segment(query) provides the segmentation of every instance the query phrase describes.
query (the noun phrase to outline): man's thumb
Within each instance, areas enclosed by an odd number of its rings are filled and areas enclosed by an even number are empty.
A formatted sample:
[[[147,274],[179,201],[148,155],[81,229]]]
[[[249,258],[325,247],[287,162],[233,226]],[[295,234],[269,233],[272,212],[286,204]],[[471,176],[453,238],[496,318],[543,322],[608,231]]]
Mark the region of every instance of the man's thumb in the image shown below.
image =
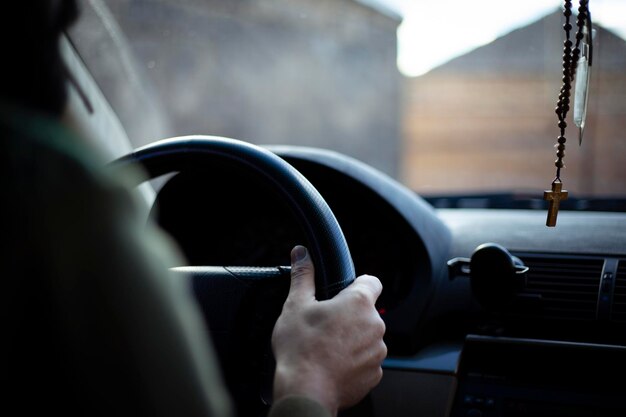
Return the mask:
[[[315,291],[314,266],[306,248],[302,246],[295,246],[291,252],[291,280],[289,298],[296,299],[299,301],[303,301],[315,299]]]

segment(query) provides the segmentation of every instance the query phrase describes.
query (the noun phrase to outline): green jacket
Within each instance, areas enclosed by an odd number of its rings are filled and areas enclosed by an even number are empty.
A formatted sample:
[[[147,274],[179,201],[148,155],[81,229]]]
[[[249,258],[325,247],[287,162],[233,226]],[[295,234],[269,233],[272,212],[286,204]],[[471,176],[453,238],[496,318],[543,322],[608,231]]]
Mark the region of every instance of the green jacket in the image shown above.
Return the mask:
[[[19,410],[15,415],[60,411],[63,415],[204,416],[231,416],[232,410],[201,317],[189,289],[179,280],[172,279],[167,272],[169,267],[182,264],[180,255],[168,237],[152,224],[146,225],[138,205],[121,178],[114,178],[103,170],[104,161],[54,121],[3,107],[0,122],[0,146],[2,193],[2,299],[5,337],[2,369],[7,387],[5,409]],[[328,416],[328,412],[315,401],[293,397],[274,405],[270,413],[274,417],[298,415],[315,417]]]

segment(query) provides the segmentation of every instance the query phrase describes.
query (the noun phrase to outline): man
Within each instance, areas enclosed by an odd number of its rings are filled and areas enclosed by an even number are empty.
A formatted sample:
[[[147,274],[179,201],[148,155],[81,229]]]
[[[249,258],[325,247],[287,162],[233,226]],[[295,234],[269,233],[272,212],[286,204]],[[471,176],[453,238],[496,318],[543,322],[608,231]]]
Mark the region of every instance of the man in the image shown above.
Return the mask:
[[[20,29],[13,32],[14,25],[3,25],[4,39],[20,38],[5,48],[5,65],[0,94],[0,162],[3,196],[2,212],[3,326],[5,331],[3,375],[5,390],[4,406],[14,414],[112,415],[189,416],[228,416],[232,412],[197,310],[182,282],[169,278],[166,268],[180,263],[175,248],[164,234],[153,226],[143,227],[122,178],[111,178],[102,171],[103,161],[57,122],[65,104],[66,72],[58,50],[59,34],[77,15],[74,1],[16,2],[14,13],[6,13]],[[382,378],[381,364],[387,350],[382,340],[384,325],[373,306],[383,287],[376,278],[364,275],[330,301],[315,301],[314,268],[306,249],[299,246],[292,251],[292,275],[289,295],[274,329],[272,343],[277,363],[271,415],[333,416],[339,409],[356,403]]]

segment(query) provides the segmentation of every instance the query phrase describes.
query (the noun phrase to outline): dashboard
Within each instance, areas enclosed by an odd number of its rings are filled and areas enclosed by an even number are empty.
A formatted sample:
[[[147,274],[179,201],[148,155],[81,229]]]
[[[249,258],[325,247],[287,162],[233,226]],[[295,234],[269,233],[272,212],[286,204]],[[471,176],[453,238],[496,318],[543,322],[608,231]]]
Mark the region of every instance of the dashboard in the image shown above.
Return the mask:
[[[359,407],[372,415],[483,416],[588,416],[623,415],[626,407],[620,400],[620,385],[609,384],[605,373],[612,368],[619,376],[626,352],[626,215],[619,213],[561,212],[557,229],[544,227],[545,212],[524,210],[436,209],[389,177],[356,160],[334,152],[302,147],[273,146],[269,148],[301,171],[320,192],[334,212],[347,239],[358,274],[366,273],[378,276],[385,286],[377,306],[387,326],[386,342],[389,348],[383,381]],[[288,252],[293,245],[306,242],[293,216],[271,189],[244,169],[218,164],[197,171],[178,173],[161,188],[152,215],[177,240],[192,265],[288,266]],[[495,244],[523,269],[510,295],[499,292],[498,280],[509,279],[490,262],[481,268],[495,281],[485,290],[499,304],[485,302],[486,298],[476,292],[476,248],[486,243]],[[449,261],[465,259],[463,267],[452,268]]]

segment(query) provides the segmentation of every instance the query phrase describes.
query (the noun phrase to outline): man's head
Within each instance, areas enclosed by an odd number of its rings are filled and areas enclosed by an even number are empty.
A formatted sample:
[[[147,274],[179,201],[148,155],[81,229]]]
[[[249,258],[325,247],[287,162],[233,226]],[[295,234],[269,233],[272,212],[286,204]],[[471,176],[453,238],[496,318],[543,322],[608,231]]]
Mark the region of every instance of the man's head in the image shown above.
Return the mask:
[[[77,15],[77,8],[75,0],[34,0],[10,2],[6,3],[3,15],[5,21],[0,26],[0,34],[3,40],[3,67],[0,82],[0,101],[51,114],[57,115],[62,112],[66,98],[66,70],[60,55],[58,43],[61,33],[73,22]]]

